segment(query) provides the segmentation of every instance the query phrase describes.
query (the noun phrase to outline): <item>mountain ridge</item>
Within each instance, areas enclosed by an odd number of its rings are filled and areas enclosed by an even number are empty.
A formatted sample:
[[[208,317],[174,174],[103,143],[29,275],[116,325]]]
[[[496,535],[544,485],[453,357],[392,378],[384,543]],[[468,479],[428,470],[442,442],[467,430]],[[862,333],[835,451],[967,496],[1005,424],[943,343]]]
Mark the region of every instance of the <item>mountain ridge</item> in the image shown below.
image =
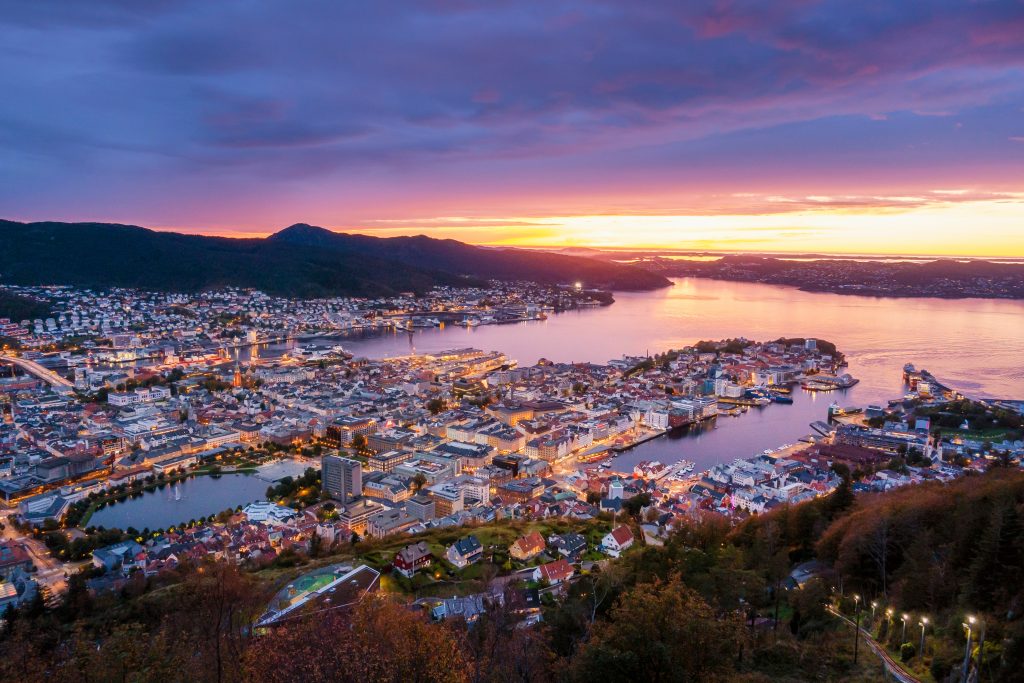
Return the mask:
[[[527,280],[548,284],[563,284],[581,281],[587,286],[608,289],[654,289],[669,285],[668,279],[639,268],[581,257],[510,248],[476,246],[450,239],[437,239],[422,235],[384,238],[368,235],[337,232],[300,222],[266,238],[276,243],[296,244],[392,260],[411,266],[427,261],[443,272],[454,272],[473,277],[502,280]]]
[[[0,220],[0,283],[23,285],[57,284],[88,287],[131,287],[164,291],[194,291],[230,286],[253,287],[271,294],[309,298],[329,296],[385,296],[407,291],[422,293],[435,286],[483,286],[487,280],[531,280],[549,284],[583,281],[588,287],[615,289],[653,289],[670,284],[666,278],[635,268],[573,257],[535,258],[525,252],[485,249],[453,240],[438,240],[425,236],[386,238],[338,233],[299,222],[266,238],[230,238],[157,231],[135,225],[89,222],[23,222]]]

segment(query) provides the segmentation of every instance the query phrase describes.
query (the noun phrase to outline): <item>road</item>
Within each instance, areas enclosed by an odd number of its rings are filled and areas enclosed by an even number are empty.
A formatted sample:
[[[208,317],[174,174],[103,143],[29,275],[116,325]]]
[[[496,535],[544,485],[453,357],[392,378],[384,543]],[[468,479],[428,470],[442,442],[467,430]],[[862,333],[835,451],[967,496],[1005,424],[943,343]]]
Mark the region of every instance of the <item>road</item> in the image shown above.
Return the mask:
[[[37,570],[32,576],[39,584],[48,602],[65,592],[67,588],[67,580],[66,576],[76,572],[89,562],[69,563],[65,564],[53,558],[43,542],[30,536],[23,536],[12,526],[10,515],[2,518],[4,528],[0,535],[0,540],[12,542],[21,545],[29,555]]]
[[[0,355],[0,361],[13,364],[28,373],[48,383],[56,391],[60,393],[71,393],[73,389],[73,384],[65,378],[33,361],[18,357],[6,355]]]

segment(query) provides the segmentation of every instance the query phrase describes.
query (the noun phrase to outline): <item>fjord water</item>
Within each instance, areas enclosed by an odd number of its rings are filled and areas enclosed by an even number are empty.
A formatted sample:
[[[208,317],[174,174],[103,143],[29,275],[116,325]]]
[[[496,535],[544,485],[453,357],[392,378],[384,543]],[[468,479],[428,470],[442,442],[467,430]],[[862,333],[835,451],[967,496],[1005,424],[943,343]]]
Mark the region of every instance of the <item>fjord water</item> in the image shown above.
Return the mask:
[[[355,354],[374,358],[468,346],[502,351],[522,364],[533,364],[539,359],[603,362],[626,355],[653,354],[702,340],[741,337],[759,341],[783,337],[813,337],[833,341],[847,357],[850,372],[862,382],[845,392],[813,394],[794,389],[794,404],[752,409],[742,417],[720,417],[713,426],[679,438],[662,438],[633,449],[616,459],[616,469],[629,469],[642,458],[673,462],[686,457],[701,468],[789,443],[810,432],[809,422],[824,419],[830,403],[863,406],[903,396],[901,372],[904,364],[910,361],[970,396],[982,398],[1024,398],[1024,302],[980,299],[882,298],[803,292],[790,287],[689,278],[675,280],[672,287],[644,293],[616,293],[613,306],[552,315],[545,321],[471,328],[456,326],[369,338],[344,340],[343,345]]]
[[[671,288],[646,293],[617,293],[613,306],[552,315],[545,321],[468,328],[460,326],[343,340],[343,345],[354,354],[375,358],[469,346],[502,351],[526,366],[539,360],[603,362],[626,355],[653,354],[706,339],[742,337],[761,341],[787,336],[828,339],[847,355],[849,372],[862,381],[844,392],[813,394],[795,388],[793,405],[773,404],[736,417],[723,416],[692,431],[660,437],[623,453],[613,461],[614,470],[629,472],[641,459],[674,463],[683,458],[696,462],[698,470],[792,442],[811,432],[809,423],[824,419],[830,403],[862,406],[903,396],[902,365],[912,361],[971,397],[1024,398],[1024,302],[984,300],[886,299],[803,292],[778,286],[697,279],[677,279]],[[295,471],[261,470],[260,476],[226,475],[218,479],[199,477],[182,482],[180,501],[169,487],[99,510],[90,521],[92,525],[161,528],[263,498],[269,480],[301,472],[305,464],[289,464]],[[266,358],[283,352],[286,346],[275,343],[260,350]],[[336,339],[320,339],[313,343],[336,344]]]

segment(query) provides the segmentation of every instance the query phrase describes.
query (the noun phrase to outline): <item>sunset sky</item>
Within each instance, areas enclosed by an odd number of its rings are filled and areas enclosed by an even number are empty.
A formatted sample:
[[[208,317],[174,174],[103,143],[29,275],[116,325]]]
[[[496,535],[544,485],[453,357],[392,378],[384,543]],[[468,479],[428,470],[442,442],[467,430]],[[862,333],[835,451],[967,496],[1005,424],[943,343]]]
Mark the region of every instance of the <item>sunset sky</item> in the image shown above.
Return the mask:
[[[846,2],[788,0],[687,2],[411,0],[407,2],[170,0],[0,1],[0,217],[19,220],[113,221],[188,232],[243,236],[267,234],[298,221],[385,236],[418,233],[488,244],[1011,256],[1024,256],[1024,3],[1015,0]]]

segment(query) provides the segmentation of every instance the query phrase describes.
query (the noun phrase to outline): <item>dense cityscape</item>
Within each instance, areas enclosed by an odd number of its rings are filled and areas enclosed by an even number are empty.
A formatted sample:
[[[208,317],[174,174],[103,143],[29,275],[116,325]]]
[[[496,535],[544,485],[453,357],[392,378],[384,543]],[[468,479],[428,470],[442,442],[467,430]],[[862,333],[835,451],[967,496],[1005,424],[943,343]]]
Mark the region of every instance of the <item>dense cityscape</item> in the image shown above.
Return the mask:
[[[183,572],[223,562],[254,572],[302,565],[255,621],[263,630],[323,610],[344,586],[350,606],[375,593],[405,596],[435,620],[453,618],[470,623],[512,600],[521,624],[535,624],[576,586],[641,548],[663,547],[689,528],[715,519],[740,528],[749,520],[829,501],[1020,467],[1022,402],[972,400],[908,363],[903,372],[907,393],[882,406],[830,406],[802,439],[696,472],[693,462],[642,461],[627,470],[616,466],[618,456],[641,443],[704,426],[728,431],[732,417],[793,401],[793,391],[835,396],[857,383],[835,343],[811,338],[706,340],[645,356],[613,358],[604,364],[539,361],[527,366],[497,350],[467,348],[378,359],[353,356],[343,346],[348,335],[415,334],[418,328],[447,325],[525,324],[603,299],[577,286],[547,287],[493,282],[489,289],[438,289],[421,298],[291,300],[239,289],[173,295],[122,289],[103,291],[56,287],[11,290],[52,307],[47,319],[3,320],[5,339],[0,464],[0,493],[8,507],[1,551],[3,606],[21,610],[57,608],[79,593],[96,600],[181,581]],[[785,569],[787,590],[835,580],[827,564],[811,559]],[[775,613],[752,609],[749,618],[773,623]],[[258,482],[242,492],[228,486],[238,478]]]
[[[1022,683],[1024,669],[1024,0],[866,2],[768,0],[471,2],[456,0],[374,2],[36,0],[2,3],[0,25],[0,683]]]

